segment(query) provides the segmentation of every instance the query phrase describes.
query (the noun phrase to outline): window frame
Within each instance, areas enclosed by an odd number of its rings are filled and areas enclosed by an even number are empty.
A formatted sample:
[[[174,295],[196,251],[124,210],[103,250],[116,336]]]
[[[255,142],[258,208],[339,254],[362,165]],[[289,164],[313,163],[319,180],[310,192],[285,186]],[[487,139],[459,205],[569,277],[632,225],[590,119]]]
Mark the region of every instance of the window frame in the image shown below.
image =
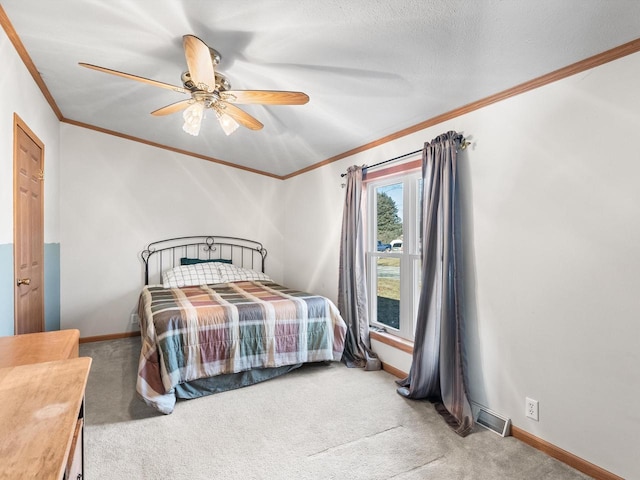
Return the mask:
[[[365,178],[366,206],[365,250],[368,303],[370,324],[391,334],[412,341],[414,337],[418,302],[420,293],[419,286],[421,270],[420,233],[420,193],[419,182],[421,181],[420,160],[405,164],[405,168],[394,167]],[[402,238],[403,246],[402,251],[377,252],[377,192],[379,188],[398,183],[403,183],[403,229]],[[400,258],[400,317],[398,330],[377,320],[377,262],[378,258]]]

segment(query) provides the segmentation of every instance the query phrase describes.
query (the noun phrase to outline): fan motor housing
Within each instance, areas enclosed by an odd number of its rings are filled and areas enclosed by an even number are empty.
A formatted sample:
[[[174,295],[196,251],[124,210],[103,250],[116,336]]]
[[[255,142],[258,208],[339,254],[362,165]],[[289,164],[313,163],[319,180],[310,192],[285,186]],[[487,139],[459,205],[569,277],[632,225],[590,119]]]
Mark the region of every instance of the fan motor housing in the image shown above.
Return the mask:
[[[228,79],[222,74],[218,72],[215,72],[215,78],[216,84],[214,88],[216,91],[221,92],[231,89],[231,85]],[[181,74],[181,80],[185,88],[192,91],[199,90],[195,84],[192,80],[189,72],[187,70]]]

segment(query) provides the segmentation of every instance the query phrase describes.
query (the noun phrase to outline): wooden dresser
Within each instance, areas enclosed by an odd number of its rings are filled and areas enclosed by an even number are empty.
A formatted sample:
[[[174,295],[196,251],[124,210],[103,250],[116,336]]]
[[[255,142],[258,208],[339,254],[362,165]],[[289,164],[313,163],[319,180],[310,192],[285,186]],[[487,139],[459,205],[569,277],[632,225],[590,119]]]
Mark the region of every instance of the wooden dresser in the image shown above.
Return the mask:
[[[0,480],[33,479],[44,480],[77,479],[83,479],[83,451],[84,395],[92,358],[78,358],[78,330],[0,337]]]

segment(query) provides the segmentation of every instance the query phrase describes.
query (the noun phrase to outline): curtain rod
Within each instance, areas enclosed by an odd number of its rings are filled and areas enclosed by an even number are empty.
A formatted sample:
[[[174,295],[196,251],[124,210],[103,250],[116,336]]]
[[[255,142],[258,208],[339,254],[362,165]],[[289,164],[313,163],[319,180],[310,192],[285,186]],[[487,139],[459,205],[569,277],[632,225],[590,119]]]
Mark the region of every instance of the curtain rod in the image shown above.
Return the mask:
[[[372,168],[401,159],[405,157],[420,153],[424,150],[420,149],[415,151],[403,154],[393,158],[379,162],[369,166],[365,166],[362,168],[367,169]],[[460,134],[456,139],[460,140],[460,149],[465,150],[470,143],[466,140],[464,136]],[[342,173],[340,177],[345,177],[348,173]]]

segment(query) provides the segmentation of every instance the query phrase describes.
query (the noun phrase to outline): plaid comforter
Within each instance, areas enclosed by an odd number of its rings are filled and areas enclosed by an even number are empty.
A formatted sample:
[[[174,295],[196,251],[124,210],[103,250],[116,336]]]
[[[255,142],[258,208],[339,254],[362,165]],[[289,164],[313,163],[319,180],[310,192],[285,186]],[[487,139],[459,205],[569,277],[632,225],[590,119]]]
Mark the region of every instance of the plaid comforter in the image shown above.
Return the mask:
[[[138,308],[141,323],[142,347],[138,370],[137,391],[147,403],[163,413],[172,413],[175,403],[174,386],[192,380],[257,368],[274,367],[311,362],[341,359],[347,327],[334,304],[326,298],[286,288],[274,283],[244,281],[242,282],[166,289],[160,286],[146,286],[141,293]]]

